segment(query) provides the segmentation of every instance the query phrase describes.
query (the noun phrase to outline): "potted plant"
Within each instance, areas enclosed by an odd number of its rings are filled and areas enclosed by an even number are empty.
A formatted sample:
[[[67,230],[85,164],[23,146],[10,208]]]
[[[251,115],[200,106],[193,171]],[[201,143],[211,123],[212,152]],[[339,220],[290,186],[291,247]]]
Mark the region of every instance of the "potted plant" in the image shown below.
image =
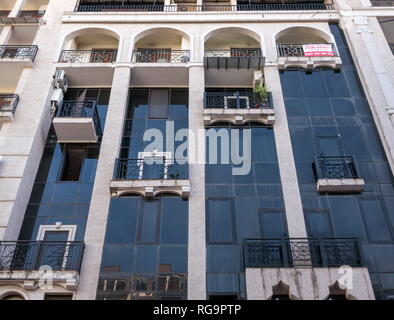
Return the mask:
[[[261,101],[262,106],[267,104],[268,102],[269,94],[267,86],[264,84],[260,85],[259,85],[254,88],[254,92],[258,94],[259,94]]]

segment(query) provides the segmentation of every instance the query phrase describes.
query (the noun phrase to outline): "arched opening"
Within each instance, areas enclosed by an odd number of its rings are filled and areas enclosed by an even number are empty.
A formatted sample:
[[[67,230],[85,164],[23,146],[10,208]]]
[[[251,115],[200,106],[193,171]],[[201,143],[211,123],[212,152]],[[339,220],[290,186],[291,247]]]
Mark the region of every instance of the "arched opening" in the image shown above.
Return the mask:
[[[259,69],[263,67],[264,61],[261,48],[259,35],[249,29],[229,27],[231,28],[223,28],[215,30],[206,35],[204,41],[204,63],[207,68],[222,68],[229,69],[233,68],[240,69]]]
[[[133,62],[140,63],[185,63],[190,61],[190,37],[180,30],[169,28],[154,28],[143,32],[136,37],[133,54]]]
[[[277,284],[272,287],[272,290],[273,294],[271,298],[271,300],[291,300],[290,289],[289,285],[288,285],[281,281],[280,280]]]
[[[94,29],[86,29],[77,31],[66,37],[59,62],[66,63],[111,63],[116,61],[119,43],[119,37],[112,31],[105,29]]]
[[[0,294],[0,300],[28,300],[28,299],[27,295],[23,292],[19,290],[9,290],[11,291],[7,291]]]

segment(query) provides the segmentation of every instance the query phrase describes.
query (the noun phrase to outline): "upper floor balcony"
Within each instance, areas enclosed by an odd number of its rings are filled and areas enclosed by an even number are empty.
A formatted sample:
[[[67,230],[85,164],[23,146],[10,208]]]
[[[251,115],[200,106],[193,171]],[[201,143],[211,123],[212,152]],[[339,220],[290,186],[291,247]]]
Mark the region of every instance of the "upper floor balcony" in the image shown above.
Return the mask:
[[[285,238],[281,239],[246,239],[244,249],[245,264],[246,268],[270,268],[293,267],[339,267],[343,265],[354,266],[363,266],[362,259],[357,239],[323,238]]]
[[[355,162],[352,156],[319,156],[315,158],[313,167],[317,178],[317,192],[360,192],[363,190],[365,183],[363,179],[359,177]]]
[[[0,5],[0,23],[5,24],[36,24],[40,22],[46,11],[49,0],[25,0],[22,4],[22,6],[14,0],[3,1]]]
[[[135,63],[185,63],[189,62],[190,58],[190,50],[183,50],[161,49],[156,49],[142,48],[133,51],[133,55],[132,60]]]
[[[0,47],[0,63],[17,63],[22,64],[25,66],[32,66],[33,63],[37,54],[38,48],[36,45],[4,45]]]
[[[175,12],[196,12],[219,11],[228,11],[232,12],[241,11],[271,11],[294,10],[333,10],[334,6],[331,0],[326,1],[312,0],[303,1],[297,0],[287,0],[283,1],[275,0],[238,0],[236,5],[227,0],[221,1],[203,1],[202,5],[197,5],[197,1],[176,1],[170,5],[164,5],[164,0],[136,1],[122,1],[118,0],[101,2],[93,0],[79,0],[75,8],[75,12]]]
[[[54,128],[59,142],[66,143],[93,143],[97,142],[98,138],[101,134],[101,127],[95,101],[64,101],[58,109],[57,113],[53,121]]]
[[[6,122],[13,121],[14,119],[14,114],[19,101],[19,96],[16,94],[0,94],[0,123],[2,122]]]
[[[312,69],[320,67],[327,67],[335,69],[339,69],[342,64],[339,54],[334,43],[330,42],[332,40],[332,36],[328,33],[313,28],[303,27],[293,27],[282,31],[277,36],[276,40],[277,44],[278,64],[279,69],[283,69],[295,67],[296,68]]]
[[[180,160],[171,159],[169,152],[158,152],[154,151],[150,153],[141,152],[138,159],[117,159],[113,179],[110,183],[110,189],[113,196],[120,196],[124,194],[131,193],[138,194],[145,197],[153,197],[161,193],[170,193],[178,195],[184,198],[188,197],[190,193],[190,182],[188,178],[188,163],[184,160]]]
[[[272,103],[271,95],[263,96],[257,93],[249,92],[205,92],[204,101],[204,125],[211,125],[218,122],[227,122],[237,125],[241,125],[250,122],[259,122],[268,125],[273,125],[275,121],[275,112]]]
[[[79,63],[83,64],[88,63],[112,63],[116,61],[117,53],[117,49],[94,49],[90,50],[64,50],[62,51],[59,59],[59,63]]]
[[[0,241],[0,283],[20,282],[26,290],[32,290],[36,287],[37,283],[43,276],[45,270],[49,279],[53,280],[54,283],[60,284],[71,290],[75,290],[78,284],[78,280],[85,246],[84,242],[77,241],[58,242],[54,241]]]

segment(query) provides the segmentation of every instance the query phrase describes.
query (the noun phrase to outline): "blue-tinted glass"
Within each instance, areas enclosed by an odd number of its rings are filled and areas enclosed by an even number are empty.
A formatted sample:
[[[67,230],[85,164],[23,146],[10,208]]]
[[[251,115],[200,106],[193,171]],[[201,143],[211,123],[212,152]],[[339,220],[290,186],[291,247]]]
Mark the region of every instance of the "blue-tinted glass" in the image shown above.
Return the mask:
[[[347,97],[349,96],[349,92],[346,80],[345,79],[343,72],[340,72],[336,73],[330,70],[324,70],[326,71],[318,72],[319,73],[323,74],[324,77],[326,81],[328,89],[328,93],[329,92],[331,97]]]
[[[267,164],[255,163],[254,166],[255,170],[256,182],[259,183],[280,183],[280,178],[279,169],[277,164]]]
[[[160,239],[161,243],[173,243],[186,244],[188,236],[188,202],[184,201],[180,198],[162,198],[162,207],[161,230],[161,235]]]
[[[305,94],[306,97],[324,97],[327,95],[322,76],[323,75],[319,72],[311,72],[313,73],[300,72],[301,78],[301,82],[304,86]]]
[[[284,221],[283,214],[281,211],[267,211],[265,210],[260,212],[259,216],[260,218],[260,225],[262,238],[279,238],[286,237],[287,233]]]
[[[102,264],[102,271],[111,270],[115,270],[119,272],[132,272],[132,265],[134,253],[134,247],[130,246],[106,246],[103,251]]]
[[[309,115],[307,106],[304,100],[294,100],[288,99],[290,100],[286,100],[286,105],[287,113],[288,117],[300,117],[307,116]]]
[[[137,246],[136,249],[136,254],[134,272],[145,273],[156,273],[157,271],[157,246]]]
[[[354,109],[353,102],[349,99],[333,99],[332,102],[333,109],[336,116],[351,116],[355,115],[355,111]]]
[[[239,292],[240,288],[240,282],[239,275],[237,274],[208,274],[207,277],[207,288],[208,292],[213,293],[217,292],[218,293],[228,293],[235,292],[235,293]]]
[[[332,116],[332,112],[330,104],[328,100],[318,99],[314,99],[308,103],[309,105],[310,115],[313,116]]]
[[[330,225],[328,213],[327,211],[305,211],[306,224],[308,228],[308,233],[310,236],[317,237],[332,237],[332,231]]]
[[[207,258],[208,272],[217,273],[235,273],[241,271],[241,251],[238,246],[227,245],[217,246],[209,245],[207,249]]]
[[[233,234],[232,211],[232,206],[230,200],[208,200],[208,219],[209,237],[209,241],[214,242],[225,242],[232,241],[234,237]]]
[[[242,243],[244,239],[249,238],[260,238],[259,226],[258,219],[256,198],[244,197],[246,198],[236,198],[235,201],[236,223],[237,229],[237,237],[238,243]]]
[[[141,242],[155,242],[157,237],[158,217],[158,207],[159,201],[144,201],[143,204],[142,220],[141,233]]]
[[[159,259],[158,272],[167,273],[167,272],[182,273],[187,273],[187,248],[184,246],[160,246]]]

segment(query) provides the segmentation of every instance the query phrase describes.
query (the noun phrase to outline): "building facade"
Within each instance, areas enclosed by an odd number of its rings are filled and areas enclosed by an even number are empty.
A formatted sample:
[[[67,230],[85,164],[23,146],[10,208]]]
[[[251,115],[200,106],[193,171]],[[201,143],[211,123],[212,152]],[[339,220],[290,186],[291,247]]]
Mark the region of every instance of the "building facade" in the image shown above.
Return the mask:
[[[200,299],[263,300],[394,299],[394,16],[394,2],[389,0],[277,1],[253,0],[144,0],[138,1],[64,0],[0,0],[0,299],[38,300],[65,299],[83,300]]]

